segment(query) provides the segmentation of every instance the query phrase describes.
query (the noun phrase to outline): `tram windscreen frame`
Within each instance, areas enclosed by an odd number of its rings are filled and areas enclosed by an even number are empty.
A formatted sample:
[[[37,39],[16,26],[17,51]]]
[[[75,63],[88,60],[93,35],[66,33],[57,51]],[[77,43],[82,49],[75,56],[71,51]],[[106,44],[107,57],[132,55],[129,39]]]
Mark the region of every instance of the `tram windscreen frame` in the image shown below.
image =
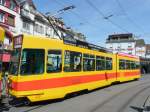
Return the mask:
[[[39,75],[44,73],[45,59],[45,50],[43,49],[28,49],[26,48],[22,50],[22,53],[20,65],[20,75],[26,76],[24,75]]]
[[[10,74],[11,75],[18,75],[19,71],[19,65],[21,52],[21,48],[17,48],[13,50],[11,58],[10,67],[10,72],[9,70]]]

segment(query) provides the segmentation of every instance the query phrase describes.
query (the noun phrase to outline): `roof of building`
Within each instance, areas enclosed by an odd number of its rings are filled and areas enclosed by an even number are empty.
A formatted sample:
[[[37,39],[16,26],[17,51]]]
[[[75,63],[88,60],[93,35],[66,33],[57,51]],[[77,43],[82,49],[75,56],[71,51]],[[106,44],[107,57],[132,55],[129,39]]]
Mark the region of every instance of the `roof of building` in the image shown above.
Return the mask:
[[[106,43],[112,43],[125,42],[135,42],[135,39],[132,33],[127,33],[125,34],[117,34],[109,35],[107,39],[106,38]]]
[[[145,42],[144,39],[139,39],[137,40],[136,41],[136,47],[139,46],[139,47],[144,46],[145,46]]]
[[[30,4],[29,5],[33,7],[35,10],[36,8],[36,6],[35,6],[33,1],[31,0],[15,0],[19,3],[17,4],[20,4],[20,6],[23,6],[26,2]]]
[[[133,34],[131,33],[127,33],[123,34],[113,34],[108,36],[108,39],[121,38],[133,37]]]

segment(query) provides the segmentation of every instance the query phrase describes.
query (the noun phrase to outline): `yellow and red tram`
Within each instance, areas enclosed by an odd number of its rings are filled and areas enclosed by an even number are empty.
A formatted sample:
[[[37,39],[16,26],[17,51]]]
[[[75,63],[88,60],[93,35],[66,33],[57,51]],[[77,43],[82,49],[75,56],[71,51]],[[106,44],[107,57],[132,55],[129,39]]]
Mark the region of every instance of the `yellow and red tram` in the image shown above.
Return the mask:
[[[95,49],[91,47],[88,48],[84,47],[66,44],[61,40],[47,38],[43,38],[29,35],[20,35],[14,38],[14,53],[12,54],[10,74],[9,79],[10,83],[9,86],[9,90],[11,95],[17,98],[25,98],[29,99],[29,101],[33,102],[51,99],[62,98],[71,93],[84,90],[92,90],[101,87],[109,85],[115,82],[121,82],[140,78],[139,65],[139,58],[134,56],[123,54],[115,54],[108,52]],[[119,66],[124,66],[124,70],[122,67]]]

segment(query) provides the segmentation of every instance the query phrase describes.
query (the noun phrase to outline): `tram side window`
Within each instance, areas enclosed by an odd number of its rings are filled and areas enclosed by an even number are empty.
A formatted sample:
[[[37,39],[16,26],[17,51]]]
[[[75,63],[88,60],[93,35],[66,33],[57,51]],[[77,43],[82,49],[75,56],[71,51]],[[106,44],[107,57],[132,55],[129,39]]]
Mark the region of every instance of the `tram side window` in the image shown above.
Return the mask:
[[[22,53],[21,66],[20,70],[20,74],[24,75],[35,74],[40,74],[44,72],[44,56],[45,52],[44,54],[45,51],[42,49],[24,49]]]
[[[112,58],[107,57],[106,60],[106,70],[112,70]]]
[[[60,50],[50,50],[48,51],[47,62],[47,73],[52,73],[61,72],[62,68],[62,54]]]
[[[119,62],[119,69],[121,70],[125,70],[125,60],[120,59]]]
[[[136,66],[135,61],[131,61],[131,66],[130,64],[131,68],[132,69],[136,69]]]
[[[131,67],[130,66],[130,61],[128,60],[126,60],[126,68],[128,71]]]
[[[97,71],[101,70],[105,70],[105,57],[100,56],[96,56],[96,69]]]
[[[81,71],[81,64],[82,54],[79,52],[69,51],[65,51],[64,67],[64,71],[67,72],[72,72]]]
[[[84,54],[83,57],[83,70],[86,71],[94,71],[95,69],[95,56],[94,55]]]
[[[139,69],[140,67],[140,62],[135,62],[136,66],[136,69]]]

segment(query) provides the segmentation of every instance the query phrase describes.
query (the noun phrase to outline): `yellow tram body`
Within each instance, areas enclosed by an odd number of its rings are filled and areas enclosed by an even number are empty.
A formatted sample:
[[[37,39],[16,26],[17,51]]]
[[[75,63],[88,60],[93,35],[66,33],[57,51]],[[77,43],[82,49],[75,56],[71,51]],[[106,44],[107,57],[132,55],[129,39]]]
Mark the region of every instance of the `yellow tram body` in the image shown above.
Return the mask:
[[[131,80],[135,79],[139,79],[141,77],[140,73],[140,67],[138,67],[139,69],[126,69],[128,70],[122,69],[120,71],[119,66],[119,60],[127,60],[133,62],[137,62],[138,66],[139,66],[138,62],[139,64],[139,57],[125,54],[117,54],[117,63],[118,61],[117,65],[118,69],[117,67],[117,74],[118,74],[120,78],[119,81],[122,82]]]
[[[0,52],[0,99],[1,97],[1,92],[2,90],[1,91],[2,87],[1,89],[2,83],[2,54]],[[0,44],[2,44],[4,40],[5,32],[5,31],[1,26],[0,29]],[[1,52],[2,52],[2,51],[1,50]]]
[[[109,85],[115,82],[120,82],[132,80],[140,78],[139,68],[127,70],[119,70],[119,59],[122,59],[139,62],[139,58],[137,57],[128,56],[123,54],[115,54],[107,52],[102,52],[95,50],[88,49],[66,44],[61,40],[46,38],[39,37],[28,35],[21,35],[20,39],[14,38],[14,40],[19,40],[20,44],[14,41],[14,46],[16,45],[15,49],[19,49],[20,55],[18,55],[18,67],[16,64],[17,72],[10,73],[9,80],[10,80],[9,89],[10,94],[15,97],[18,98],[26,97],[32,102],[60,98],[62,98],[71,93],[80,91],[85,90],[92,90],[101,87]],[[28,64],[27,60],[28,55],[30,57],[38,63],[43,55],[43,64],[39,64],[39,66],[43,66],[43,71],[38,74],[34,73],[34,74],[27,73],[30,71],[34,71],[35,69],[29,70],[32,64]],[[40,59],[35,59],[35,54]],[[42,53],[36,54],[38,50]],[[127,73],[132,74],[127,76]],[[79,63],[76,67],[76,63]],[[34,52],[30,52],[30,50],[33,51]],[[108,67],[108,69],[103,69]],[[51,53],[53,50],[53,54]],[[12,70],[14,70],[13,66]],[[70,57],[73,56],[74,58]],[[74,63],[74,65],[71,64]],[[11,59],[14,60],[16,59]],[[12,64],[13,65],[13,61]]]

